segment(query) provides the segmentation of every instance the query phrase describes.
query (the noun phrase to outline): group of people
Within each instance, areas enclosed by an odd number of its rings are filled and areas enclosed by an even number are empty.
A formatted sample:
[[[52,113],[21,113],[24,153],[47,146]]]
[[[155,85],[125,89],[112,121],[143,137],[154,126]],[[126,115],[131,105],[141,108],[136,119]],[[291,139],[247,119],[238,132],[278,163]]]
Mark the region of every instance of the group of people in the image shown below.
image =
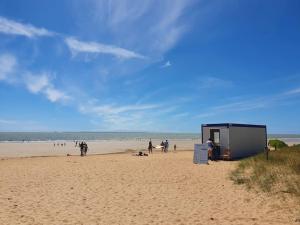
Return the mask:
[[[161,147],[161,152],[163,152],[167,153],[169,148],[169,144],[168,140],[164,141],[166,142],[162,141],[159,147],[160,149]],[[153,148],[155,148],[152,143],[151,138],[148,145],[148,150],[150,155],[151,154],[153,150]],[[174,151],[176,151],[176,143],[174,146]]]
[[[66,143],[53,143],[54,147],[57,146],[62,146],[62,147],[66,146]]]
[[[86,156],[88,150],[88,146],[86,142],[84,141],[81,142],[80,141],[78,145],[80,149],[81,156]],[[75,147],[76,147],[78,142],[76,140],[76,144]]]

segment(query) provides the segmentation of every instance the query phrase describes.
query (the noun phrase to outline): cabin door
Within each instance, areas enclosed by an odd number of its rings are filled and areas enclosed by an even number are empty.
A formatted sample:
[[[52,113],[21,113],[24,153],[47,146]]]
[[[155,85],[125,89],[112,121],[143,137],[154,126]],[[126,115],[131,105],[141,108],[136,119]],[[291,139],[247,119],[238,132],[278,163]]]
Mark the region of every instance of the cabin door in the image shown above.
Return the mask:
[[[218,159],[220,155],[220,129],[211,129],[210,131],[210,135],[211,141],[212,139],[215,145],[215,147],[213,151],[213,157],[214,159]]]
[[[220,129],[210,129],[210,139],[213,140],[214,144],[217,146],[221,145],[220,144]]]

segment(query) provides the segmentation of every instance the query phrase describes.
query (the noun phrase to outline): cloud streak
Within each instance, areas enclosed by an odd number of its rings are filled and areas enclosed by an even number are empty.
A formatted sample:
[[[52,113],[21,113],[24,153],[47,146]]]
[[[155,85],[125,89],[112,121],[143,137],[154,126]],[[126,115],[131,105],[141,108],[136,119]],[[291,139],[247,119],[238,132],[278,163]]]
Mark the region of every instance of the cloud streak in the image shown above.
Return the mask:
[[[14,56],[10,54],[2,54],[4,55],[0,55],[0,80],[5,80],[10,78],[8,77],[14,70],[17,64],[16,60]]]
[[[16,35],[25,36],[29,38],[32,38],[40,36],[52,36],[55,34],[54,33],[43,28],[38,28],[30,24],[25,24],[21,23],[11,20],[7,19],[3,17],[0,17],[0,32],[5,34]]]
[[[64,102],[71,99],[67,94],[62,91],[57,89],[51,81],[51,75],[45,72],[40,74],[33,74],[25,70],[20,69],[17,67],[18,63],[17,59],[14,55],[10,54],[2,54],[0,57],[0,81],[2,81],[13,84],[18,84],[26,87],[28,91],[34,94],[38,94],[40,93],[46,96],[49,101],[53,102],[57,102],[59,101]],[[12,74],[16,75],[12,78],[10,75]]]
[[[46,73],[41,73],[43,74],[34,75],[30,74],[26,74],[23,79],[27,88],[31,93],[36,94],[40,93],[44,94],[47,98],[49,100],[52,102],[65,101],[70,99],[70,97],[63,92],[55,88],[53,84],[51,83],[50,79],[50,75]]]
[[[105,54],[109,54],[120,58],[129,59],[134,58],[141,59],[145,59],[145,57],[139,54],[129,50],[111,45],[101,44],[103,43],[91,42],[86,42],[80,41],[72,37],[67,37],[69,38],[65,38],[65,42],[73,54],[80,53],[86,53]]]

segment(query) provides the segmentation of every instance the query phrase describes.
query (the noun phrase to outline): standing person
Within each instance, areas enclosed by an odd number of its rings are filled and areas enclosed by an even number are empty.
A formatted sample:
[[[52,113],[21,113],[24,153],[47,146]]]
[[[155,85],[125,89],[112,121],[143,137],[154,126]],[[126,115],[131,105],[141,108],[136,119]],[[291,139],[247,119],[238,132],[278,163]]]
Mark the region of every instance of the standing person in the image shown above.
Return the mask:
[[[163,141],[162,141],[160,145],[161,145],[161,151],[164,152],[165,150],[164,151],[165,145]]]
[[[214,158],[214,153],[213,155],[214,151],[214,146],[213,142],[211,138],[209,138],[206,143],[207,143],[208,147],[208,158],[211,160],[215,159]]]
[[[169,144],[167,139],[165,142],[165,151],[167,154],[168,150]]]
[[[88,146],[86,142],[84,142],[84,155],[86,156],[88,148]]]
[[[151,139],[150,139],[148,147],[149,155],[151,153],[152,155],[152,151],[153,147]]]
[[[80,151],[82,158],[84,155],[84,144],[82,141],[81,143],[79,143]]]
[[[174,152],[175,152],[177,147],[175,143],[174,146]]]

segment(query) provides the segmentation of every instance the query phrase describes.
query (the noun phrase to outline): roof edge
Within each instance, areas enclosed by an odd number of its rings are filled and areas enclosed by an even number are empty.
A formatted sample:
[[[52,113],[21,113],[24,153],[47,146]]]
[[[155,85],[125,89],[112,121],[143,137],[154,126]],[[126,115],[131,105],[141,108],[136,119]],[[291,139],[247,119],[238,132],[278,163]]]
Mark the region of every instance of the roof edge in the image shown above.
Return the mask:
[[[262,125],[250,124],[246,124],[230,123],[217,123],[215,124],[203,124],[200,126],[205,127],[228,127],[226,128],[231,127],[253,127],[262,128],[266,128],[266,125]]]

